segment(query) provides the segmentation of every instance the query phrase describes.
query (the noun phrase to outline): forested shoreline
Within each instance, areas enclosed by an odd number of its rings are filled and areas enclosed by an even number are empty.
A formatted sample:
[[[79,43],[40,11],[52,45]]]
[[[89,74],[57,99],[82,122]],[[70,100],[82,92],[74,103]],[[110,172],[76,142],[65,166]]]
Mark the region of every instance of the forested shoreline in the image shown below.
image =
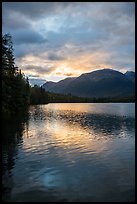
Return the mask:
[[[31,87],[30,92],[30,104],[40,104],[57,103],[116,103],[120,102],[124,103],[133,102],[135,101],[135,98],[133,96],[125,97],[118,97],[110,98],[112,97],[93,98],[86,98],[82,97],[74,96],[70,94],[66,94],[53,93],[46,91],[45,90],[45,89],[36,85],[33,87]]]
[[[13,47],[12,38],[10,34],[6,34],[2,36],[2,113],[7,116],[9,116],[15,113],[17,113],[28,106],[30,102],[30,87],[28,79],[25,76],[22,72],[15,64],[15,60],[13,52]]]

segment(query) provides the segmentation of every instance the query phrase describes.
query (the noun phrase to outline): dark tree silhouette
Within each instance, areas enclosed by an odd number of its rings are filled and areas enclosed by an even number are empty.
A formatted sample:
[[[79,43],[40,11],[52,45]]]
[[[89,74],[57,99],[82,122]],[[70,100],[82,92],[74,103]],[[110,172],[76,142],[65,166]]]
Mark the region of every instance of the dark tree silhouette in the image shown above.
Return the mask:
[[[25,77],[21,72],[22,71],[17,69],[19,68],[15,66],[15,60],[13,52],[13,49],[12,38],[10,34],[6,34],[2,36],[2,111],[4,115],[11,115],[18,111],[19,111],[26,107],[29,103],[29,90],[30,88],[28,80]]]

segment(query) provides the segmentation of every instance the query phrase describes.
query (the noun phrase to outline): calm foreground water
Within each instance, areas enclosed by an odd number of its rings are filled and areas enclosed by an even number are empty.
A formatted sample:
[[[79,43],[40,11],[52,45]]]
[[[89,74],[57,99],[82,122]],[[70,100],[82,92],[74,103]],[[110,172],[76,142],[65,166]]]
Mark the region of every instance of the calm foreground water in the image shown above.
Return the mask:
[[[18,124],[6,124],[4,131],[4,137],[12,136],[12,139],[5,139],[3,146],[3,200],[11,202],[38,202],[73,202],[78,202],[82,201],[89,202],[97,202],[102,201],[106,202],[113,201],[129,202],[135,200],[135,111],[135,104],[125,104],[121,103],[117,104],[91,104],[57,103],[54,104],[31,106],[29,110],[29,115],[25,122]]]

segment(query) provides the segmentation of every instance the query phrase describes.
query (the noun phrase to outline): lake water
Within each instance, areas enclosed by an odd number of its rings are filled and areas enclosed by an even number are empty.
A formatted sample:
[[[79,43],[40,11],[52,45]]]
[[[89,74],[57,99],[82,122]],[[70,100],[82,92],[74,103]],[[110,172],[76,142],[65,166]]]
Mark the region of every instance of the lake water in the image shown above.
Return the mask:
[[[131,202],[135,200],[135,103],[109,103],[103,104],[99,103],[94,104],[90,103],[56,103],[54,104],[31,106],[29,110],[29,114],[27,120],[18,124],[6,124],[4,131],[5,136],[12,136],[13,139],[6,141],[3,146],[3,200],[11,202],[70,202],[110,202]]]

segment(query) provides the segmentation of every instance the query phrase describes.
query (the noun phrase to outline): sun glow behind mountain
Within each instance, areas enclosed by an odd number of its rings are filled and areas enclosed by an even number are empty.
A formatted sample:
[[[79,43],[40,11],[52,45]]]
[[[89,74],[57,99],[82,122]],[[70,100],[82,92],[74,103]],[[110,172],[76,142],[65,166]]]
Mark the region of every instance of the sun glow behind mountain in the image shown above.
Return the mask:
[[[43,84],[47,80],[58,81],[67,77],[79,76],[80,74],[89,72],[100,69],[109,68],[113,68],[116,70],[123,72],[130,71],[134,71],[135,67],[135,55],[134,51],[135,45],[135,2],[78,2],[21,2],[3,2],[2,12],[3,26],[3,34],[10,32],[13,38],[14,49],[17,66],[22,69],[25,75],[27,75],[32,83]]]

